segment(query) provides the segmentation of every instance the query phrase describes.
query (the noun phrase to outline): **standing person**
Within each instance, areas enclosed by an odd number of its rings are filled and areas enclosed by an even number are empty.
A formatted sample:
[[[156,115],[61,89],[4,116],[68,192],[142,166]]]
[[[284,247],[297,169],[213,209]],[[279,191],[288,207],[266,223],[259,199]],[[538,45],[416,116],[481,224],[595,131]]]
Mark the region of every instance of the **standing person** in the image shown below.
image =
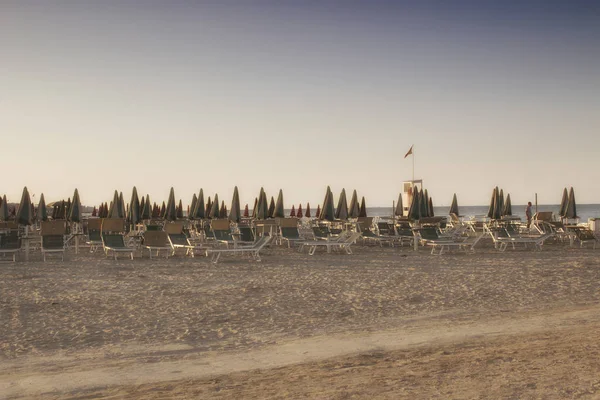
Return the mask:
[[[532,218],[532,203],[530,202],[529,201],[526,208],[526,212],[525,212],[527,220],[527,227],[529,230],[531,222]]]

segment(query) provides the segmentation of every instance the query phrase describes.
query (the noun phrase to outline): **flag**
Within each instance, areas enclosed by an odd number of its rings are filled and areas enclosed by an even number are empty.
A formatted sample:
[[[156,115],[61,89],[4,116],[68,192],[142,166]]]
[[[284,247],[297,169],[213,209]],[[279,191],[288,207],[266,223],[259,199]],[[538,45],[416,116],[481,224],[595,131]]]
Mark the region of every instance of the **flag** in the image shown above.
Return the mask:
[[[413,148],[414,144],[405,155],[404,158],[408,157],[409,155],[413,154]]]

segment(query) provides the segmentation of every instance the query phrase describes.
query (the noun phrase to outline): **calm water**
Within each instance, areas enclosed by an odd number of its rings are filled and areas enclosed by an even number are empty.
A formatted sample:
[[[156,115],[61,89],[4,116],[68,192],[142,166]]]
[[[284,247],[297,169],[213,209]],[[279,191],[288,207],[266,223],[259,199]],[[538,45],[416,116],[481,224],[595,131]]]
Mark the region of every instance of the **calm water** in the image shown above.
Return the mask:
[[[587,222],[589,218],[600,218],[600,204],[577,204],[577,212],[582,222]],[[478,215],[487,215],[489,206],[468,206],[460,207],[459,205],[459,210],[462,216],[468,217]],[[367,214],[370,216],[390,216],[392,212],[392,207],[378,207],[368,208],[367,206]],[[526,205],[513,205],[512,207],[513,215],[518,216],[525,220],[525,213]],[[557,215],[559,211],[560,205],[538,205],[538,211],[551,211]],[[445,207],[434,207],[434,213],[438,216],[447,216],[449,211],[449,206]],[[535,206],[532,206],[533,209],[535,213]]]

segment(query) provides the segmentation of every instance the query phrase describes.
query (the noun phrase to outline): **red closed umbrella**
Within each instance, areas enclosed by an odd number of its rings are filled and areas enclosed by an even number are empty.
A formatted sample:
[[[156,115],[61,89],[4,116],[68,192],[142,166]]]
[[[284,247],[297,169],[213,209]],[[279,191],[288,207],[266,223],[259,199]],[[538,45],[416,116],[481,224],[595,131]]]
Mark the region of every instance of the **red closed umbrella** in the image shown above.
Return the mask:
[[[245,207],[243,215],[246,218],[250,217],[249,216],[249,208],[247,203],[245,206]]]
[[[319,204],[316,211],[316,218],[319,218],[320,216],[321,211],[320,206]]]
[[[302,218],[303,216],[302,207],[300,203],[297,210],[297,212],[296,216],[299,218]]]
[[[293,204],[291,209],[290,216],[291,217],[295,217],[296,215],[295,207]]]

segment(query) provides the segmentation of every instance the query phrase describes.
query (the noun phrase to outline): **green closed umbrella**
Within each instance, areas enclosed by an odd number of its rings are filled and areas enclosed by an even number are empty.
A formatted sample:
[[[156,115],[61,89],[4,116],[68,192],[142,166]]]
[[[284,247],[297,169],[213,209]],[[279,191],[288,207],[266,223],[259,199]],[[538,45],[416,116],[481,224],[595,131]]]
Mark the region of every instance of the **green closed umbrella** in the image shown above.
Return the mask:
[[[568,192],[566,187],[565,186],[563,193],[562,199],[560,205],[560,209],[559,214],[561,217],[565,217],[568,203]]]
[[[163,200],[160,210],[160,217],[164,219],[166,212],[166,205],[164,201]]]
[[[141,207],[140,216],[140,220],[148,220],[152,218],[152,204],[151,206],[149,195],[146,195],[145,201],[143,203],[143,207]]]
[[[64,211],[62,215],[63,215],[63,219],[68,220],[69,215],[72,204],[70,196],[65,204],[64,202]]]
[[[121,192],[120,191],[119,198],[119,218],[126,218],[126,209],[123,197],[123,193]]]
[[[460,216],[458,206],[456,193],[454,193],[453,198],[449,212],[449,214],[455,214],[456,216]]]
[[[275,204],[273,215],[274,218],[285,218],[284,210],[283,195],[281,188],[279,191],[277,200]]]
[[[395,216],[403,216],[403,206],[402,193],[399,193],[398,199],[395,210],[394,212]]]
[[[18,210],[16,214],[16,222],[20,225],[24,225],[28,226],[32,224],[33,218],[31,211],[31,202],[29,193],[26,186],[24,187],[21,200],[19,206]]]
[[[336,208],[335,215],[336,219],[341,220],[347,220],[348,218],[348,208],[345,189],[343,188],[341,192],[340,196],[338,200],[338,207]]]
[[[141,216],[141,211],[140,207],[141,207],[138,195],[137,188],[134,186],[132,190],[132,194],[130,202],[129,213],[129,219],[131,224],[135,227],[136,224],[140,223],[142,219]]]
[[[435,216],[433,206],[433,202],[431,197],[429,197],[428,208],[428,213],[430,217],[434,217]]]
[[[365,201],[365,197],[363,196],[361,200],[361,204],[359,213],[359,217],[364,218],[362,217],[367,217],[367,214]]]
[[[408,213],[408,218],[411,220],[416,221],[420,220],[421,216],[421,212],[419,191],[418,190],[416,186],[413,189],[412,195],[411,202]]]
[[[257,218],[258,202],[258,198],[255,198],[255,200],[251,216],[253,218]]]
[[[496,209],[499,195],[497,186],[493,190],[489,208],[488,210],[487,217],[491,219],[497,219],[496,216]]]
[[[504,208],[504,194],[503,189],[500,189],[498,200],[498,216],[501,218],[503,216]]]
[[[75,189],[73,197],[73,200],[70,208],[68,217],[68,221],[75,223],[80,223],[82,218],[81,211],[81,203],[79,194],[77,189]]]
[[[168,221],[175,221],[177,218],[176,201],[173,187],[171,187],[169,196],[165,210],[164,218]]]
[[[210,211],[208,217],[212,219],[218,219],[220,216],[219,203],[218,194],[215,194],[214,199],[214,200],[211,205]]]
[[[355,190],[354,189],[353,194],[350,202],[350,206],[348,208],[348,217],[351,218],[357,218],[359,214],[360,211],[358,202],[357,191]]]
[[[512,208],[510,194],[507,194],[506,199],[504,206],[503,213],[504,216],[512,216]]]
[[[176,209],[176,217],[179,219],[183,219],[183,208],[182,201],[180,198],[178,205]]]
[[[272,218],[274,217],[275,205],[275,201],[272,195],[270,202],[268,210],[268,218]]]
[[[224,219],[228,218],[227,217],[227,209],[225,205],[224,200],[221,202],[221,206],[219,212],[219,218]]]
[[[239,187],[235,186],[232,199],[231,208],[229,215],[229,220],[235,223],[239,223],[241,219],[240,212],[240,204],[238,188]]]
[[[48,216],[47,211],[45,200],[43,193],[40,195],[40,199],[38,205],[37,217],[38,221],[46,221],[48,220]]]
[[[422,216],[426,217],[430,217],[431,216],[429,212],[429,197],[427,189],[421,191],[422,200],[421,198],[421,208]]]
[[[205,205],[206,215],[205,217],[209,219],[211,218],[210,214],[212,209],[212,203],[213,205],[210,195],[207,200],[206,207]]]
[[[268,203],[266,194],[262,188],[261,189],[261,193],[260,191],[259,198],[257,208],[256,218],[260,220],[265,220],[269,217]]]
[[[140,219],[142,219],[141,216],[143,214],[141,214],[144,208],[145,204],[145,197],[143,196],[141,196],[141,199],[139,203],[140,203],[139,209],[140,215]]]
[[[205,207],[203,189],[200,189],[197,202],[193,212],[194,218],[194,219],[199,220],[204,219],[206,215],[206,211]]]
[[[326,193],[323,204],[323,208],[321,210],[319,217],[320,220],[335,221],[335,214],[333,198],[331,190],[328,185]]]
[[[0,220],[4,221],[8,221],[9,217],[8,207],[7,202],[6,195],[4,195],[2,201],[0,205]]]
[[[108,212],[107,218],[121,218],[119,215],[119,195],[116,189],[114,192],[112,203],[111,201]]]
[[[573,187],[571,187],[569,193],[569,194],[566,211],[565,212],[565,218],[570,219],[575,219],[579,218],[577,215],[575,196]]]
[[[194,218],[194,211],[196,207],[197,203],[197,199],[198,200],[196,195],[194,192],[192,199],[189,210],[188,215],[188,219],[193,220]]]

